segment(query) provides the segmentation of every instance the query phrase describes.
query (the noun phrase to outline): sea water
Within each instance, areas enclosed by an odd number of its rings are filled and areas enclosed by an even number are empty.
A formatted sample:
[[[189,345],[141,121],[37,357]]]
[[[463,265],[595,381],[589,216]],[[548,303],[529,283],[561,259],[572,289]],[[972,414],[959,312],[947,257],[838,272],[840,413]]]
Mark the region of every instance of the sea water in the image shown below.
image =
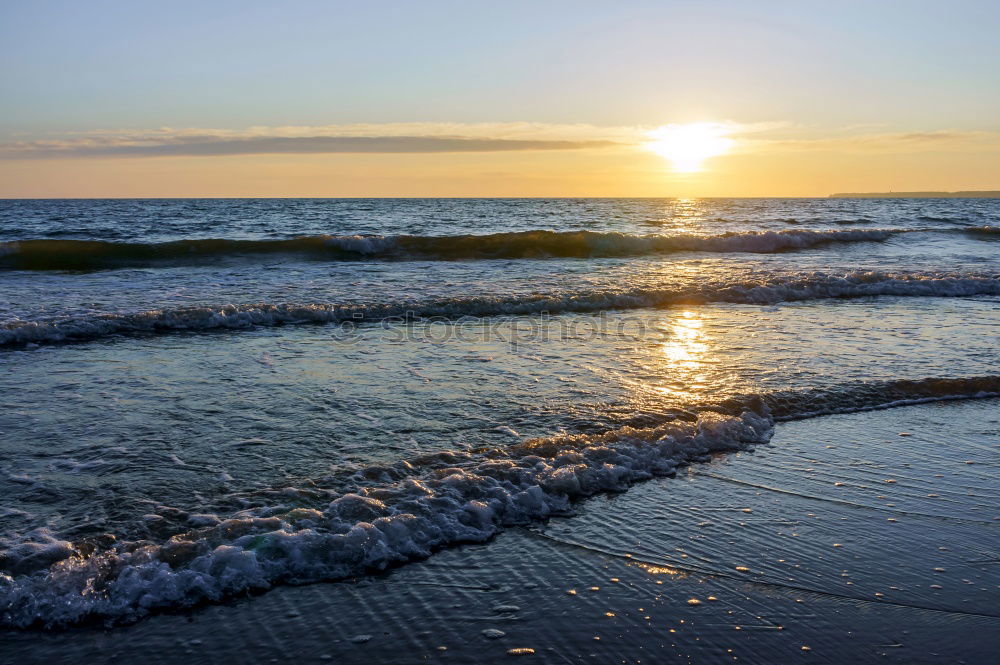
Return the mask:
[[[575,501],[597,493],[619,490],[717,454],[767,444],[777,422],[940,400],[1000,394],[997,353],[1000,324],[1000,200],[910,199],[359,199],[175,200],[0,201],[0,622],[8,626],[61,625],[88,620],[119,622],[280,584],[340,579],[425,557],[450,544],[486,541],[504,527],[572,513]]]

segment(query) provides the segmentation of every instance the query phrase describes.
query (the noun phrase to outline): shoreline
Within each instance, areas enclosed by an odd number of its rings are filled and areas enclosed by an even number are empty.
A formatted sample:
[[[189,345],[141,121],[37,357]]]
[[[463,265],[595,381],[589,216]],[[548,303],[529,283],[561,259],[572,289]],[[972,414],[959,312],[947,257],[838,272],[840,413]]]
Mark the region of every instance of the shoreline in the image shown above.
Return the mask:
[[[184,612],[154,616],[129,627],[0,633],[5,663],[107,662],[142,658],[154,663],[279,662],[291,656],[322,662],[503,662],[511,649],[534,649],[530,662],[663,662],[677,659],[726,662],[983,662],[1000,646],[1000,618],[994,611],[1000,577],[980,555],[1000,526],[989,463],[997,446],[986,441],[996,422],[996,399],[931,404],[779,424],[771,444],[686,468],[677,477],[649,480],[624,493],[593,498],[578,505],[573,516],[506,530],[488,543],[447,548],[422,561],[354,581],[276,588],[264,594]]]

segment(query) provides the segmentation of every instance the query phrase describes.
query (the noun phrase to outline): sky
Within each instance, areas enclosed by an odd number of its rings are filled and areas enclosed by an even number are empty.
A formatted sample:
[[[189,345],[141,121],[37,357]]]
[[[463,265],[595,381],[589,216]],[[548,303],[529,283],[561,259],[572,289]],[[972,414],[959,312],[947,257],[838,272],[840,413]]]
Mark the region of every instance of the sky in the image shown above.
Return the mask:
[[[313,196],[821,196],[843,191],[1000,189],[1000,2],[991,1],[724,1],[672,2],[561,0],[319,2],[68,1],[0,2],[0,197]],[[679,159],[655,145],[658,135],[690,140],[706,128],[727,147],[702,159]]]

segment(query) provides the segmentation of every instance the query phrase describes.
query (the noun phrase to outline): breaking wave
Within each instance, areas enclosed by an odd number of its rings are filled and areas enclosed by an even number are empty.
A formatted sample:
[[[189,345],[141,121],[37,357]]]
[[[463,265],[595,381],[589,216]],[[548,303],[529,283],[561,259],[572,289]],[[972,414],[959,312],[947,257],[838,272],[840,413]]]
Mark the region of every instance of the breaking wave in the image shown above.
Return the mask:
[[[975,237],[992,238],[996,238],[1000,237],[1000,227],[990,226],[977,226],[973,227],[968,227],[962,230],[968,234]]]
[[[690,251],[771,253],[813,247],[829,243],[881,241],[908,230],[880,229],[847,230],[798,230],[735,232],[712,236],[688,234],[672,235],[633,235],[609,232],[539,230],[483,235],[427,236],[402,235],[396,236],[311,236],[269,240],[189,239],[157,243],[134,243],[93,240],[35,239],[0,243],[0,268],[22,270],[85,270],[212,262],[220,259],[291,255],[317,260],[435,260],[624,257]]]
[[[1000,375],[962,379],[936,378],[845,386],[833,391],[741,396],[722,406],[643,428],[623,427],[594,434],[565,434],[523,441],[512,446],[467,452],[453,451],[358,471],[359,483],[343,492],[312,482],[305,489],[283,488],[270,493],[271,503],[228,515],[168,513],[184,527],[164,540],[118,541],[110,534],[74,544],[41,529],[16,542],[0,542],[0,621],[9,627],[58,626],[91,619],[114,623],[134,621],[154,611],[186,607],[284,583],[301,583],[339,579],[429,556],[438,549],[462,542],[485,542],[503,528],[569,512],[573,501],[602,492],[624,490],[636,482],[673,473],[680,467],[721,452],[739,450],[769,442],[776,420],[818,415],[811,405],[823,404],[826,413],[886,407],[922,401],[1000,396]],[[151,514],[146,523],[165,519]]]
[[[895,273],[856,271],[841,274],[805,273],[733,283],[668,289],[629,289],[543,295],[457,297],[438,301],[348,305],[332,303],[284,304],[259,303],[152,310],[133,313],[57,318],[34,321],[18,320],[0,325],[0,346],[96,339],[121,334],[244,328],[305,323],[371,322],[418,317],[454,318],[594,311],[712,302],[764,304],[792,301],[870,296],[903,296],[948,297],[983,295],[1000,295],[1000,275],[919,272]]]

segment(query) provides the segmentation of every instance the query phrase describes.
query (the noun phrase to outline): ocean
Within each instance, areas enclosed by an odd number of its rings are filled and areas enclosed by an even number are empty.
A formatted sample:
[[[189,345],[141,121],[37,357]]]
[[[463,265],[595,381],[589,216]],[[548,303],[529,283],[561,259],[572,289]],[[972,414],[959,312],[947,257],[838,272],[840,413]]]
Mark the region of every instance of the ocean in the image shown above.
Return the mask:
[[[0,205],[0,622],[11,629],[124,624],[291,585],[361,579],[409,562],[446,560],[461,544],[490,543],[499,532],[552,525],[602,541],[636,517],[626,502],[601,504],[601,519],[578,514],[600,498],[655,485],[670,502],[685,502],[684,470],[737,464],[732,456],[769,448],[781,428],[900,406],[899,412],[975,398],[986,424],[935,456],[963,461],[982,449],[996,469],[1000,331],[1000,199],[140,199],[134,200],[5,200]],[[808,494],[785,460],[769,466],[758,457],[746,479],[786,494]],[[854,461],[825,449],[831,478],[885,452],[884,443],[865,443],[865,421],[853,421]],[[954,486],[995,510],[996,474]],[[962,520],[965,508],[936,504],[909,511]],[[995,615],[996,585],[990,582],[975,611]],[[995,539],[996,516],[988,515],[981,528]],[[672,529],[673,534],[698,530],[696,519]],[[698,571],[719,572],[707,552]]]

